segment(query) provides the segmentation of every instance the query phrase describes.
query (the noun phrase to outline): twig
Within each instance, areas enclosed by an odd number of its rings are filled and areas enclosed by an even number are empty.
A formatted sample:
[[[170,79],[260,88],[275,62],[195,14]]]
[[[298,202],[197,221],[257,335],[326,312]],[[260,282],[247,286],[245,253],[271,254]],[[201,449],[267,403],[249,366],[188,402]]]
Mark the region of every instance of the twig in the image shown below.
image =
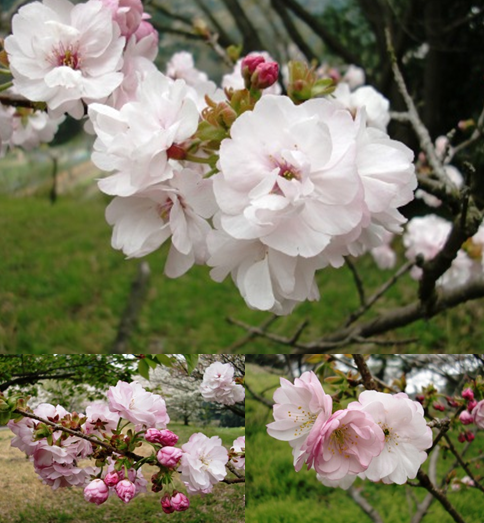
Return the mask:
[[[453,149],[449,151],[447,161],[450,163],[454,156],[463,150],[467,148],[477,141],[482,137],[482,132],[484,125],[484,107],[478,119],[476,127],[473,132],[470,138],[454,147]]]
[[[474,483],[475,487],[479,489],[480,491],[484,493],[484,488],[475,477],[469,467],[455,447],[450,439],[446,433],[444,436],[443,436],[446,442],[448,447],[453,454],[460,465],[471,479]]]
[[[408,261],[399,268],[396,273],[373,294],[366,302],[362,302],[361,307],[351,314],[345,324],[345,327],[347,327],[367,312],[389,289],[405,274],[411,270],[414,265],[414,261]]]
[[[245,386],[246,390],[248,391],[253,398],[262,404],[271,409],[273,408],[273,403],[269,400],[253,391],[246,381]]]
[[[354,354],[353,359],[360,373],[362,380],[363,384],[367,390],[379,390],[366,363],[365,358],[361,355]]]
[[[260,334],[249,331],[248,334],[225,349],[224,353],[233,353],[239,348],[245,345]],[[259,329],[264,330],[277,320],[280,317],[273,315],[268,319],[260,325]],[[241,325],[231,318],[227,318],[226,321],[229,323],[236,325],[241,326]]]
[[[457,523],[465,523],[465,521],[462,517],[456,510],[450,502],[444,492],[436,487],[425,472],[421,468],[417,474],[420,484],[430,492],[442,505],[454,520]]]
[[[361,495],[359,490],[352,486],[348,490],[348,492],[351,497],[362,510],[376,523],[384,523],[384,521],[379,513],[368,501],[368,500]]]
[[[420,523],[420,522],[428,511],[435,498],[430,491],[426,496],[421,503],[417,503],[417,509],[414,515],[413,515],[410,523]],[[429,468],[429,476],[434,485],[437,481],[436,473],[438,456],[439,452],[439,448],[437,447],[435,452],[431,455],[430,459]]]
[[[346,264],[350,270],[352,274],[355,285],[356,286],[360,302],[361,308],[366,307],[366,299],[364,287],[362,279],[360,277],[355,265],[353,263],[349,257],[346,257]]]

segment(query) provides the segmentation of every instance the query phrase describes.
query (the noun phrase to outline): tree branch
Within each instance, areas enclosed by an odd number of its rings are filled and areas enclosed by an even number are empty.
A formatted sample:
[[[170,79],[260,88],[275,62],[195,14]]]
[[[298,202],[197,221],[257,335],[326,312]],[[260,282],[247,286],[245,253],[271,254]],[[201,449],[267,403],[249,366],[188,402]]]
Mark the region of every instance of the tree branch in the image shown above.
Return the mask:
[[[360,491],[353,486],[348,489],[348,492],[351,497],[360,508],[376,523],[384,523],[384,521],[379,513],[368,501],[368,500],[361,495]]]
[[[379,390],[368,367],[364,356],[360,355],[354,354],[353,359],[360,373],[363,384],[367,390]]]
[[[253,398],[262,404],[271,409],[273,408],[273,404],[271,401],[264,397],[258,394],[250,388],[247,382],[245,384],[246,391],[247,390]]]

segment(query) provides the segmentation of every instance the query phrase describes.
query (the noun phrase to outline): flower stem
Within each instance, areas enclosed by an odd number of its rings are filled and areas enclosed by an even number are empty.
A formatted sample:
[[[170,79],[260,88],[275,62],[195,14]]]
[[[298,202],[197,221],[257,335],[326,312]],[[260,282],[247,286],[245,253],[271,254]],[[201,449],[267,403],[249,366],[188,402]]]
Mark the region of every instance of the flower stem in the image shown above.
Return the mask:
[[[209,158],[203,158],[195,156],[191,154],[187,153],[185,160],[195,163],[206,164],[210,165],[212,162],[213,161]]]
[[[0,92],[4,91],[8,89],[13,86],[13,82],[9,81],[11,82],[3,83],[5,84],[0,84]]]

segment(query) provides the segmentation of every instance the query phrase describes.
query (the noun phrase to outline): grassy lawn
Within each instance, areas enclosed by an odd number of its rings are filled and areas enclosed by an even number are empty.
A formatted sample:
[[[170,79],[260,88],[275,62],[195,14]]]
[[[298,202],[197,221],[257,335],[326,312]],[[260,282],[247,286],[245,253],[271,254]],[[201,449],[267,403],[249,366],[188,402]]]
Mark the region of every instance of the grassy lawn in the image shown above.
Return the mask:
[[[267,435],[265,425],[273,420],[272,411],[248,396],[246,403],[246,417],[251,421],[247,425],[247,432],[249,455],[247,462],[248,489],[246,519],[247,523],[330,523],[335,521],[349,523],[372,523],[371,519],[363,512],[343,490],[327,488],[317,481],[314,471],[303,470],[298,473],[293,469],[291,449],[287,442],[275,440]],[[363,488],[362,495],[379,511],[384,523],[409,523],[415,508],[415,500],[421,501],[427,493],[423,489],[394,485],[382,485],[359,481],[355,485]],[[458,492],[448,491],[448,497],[467,523],[482,523],[484,511],[484,497],[477,489],[465,489]],[[251,364],[246,365],[246,382],[259,392],[266,390],[266,397],[270,397],[279,383],[279,377]],[[422,523],[450,523],[454,520],[434,501]],[[453,462],[452,456],[442,452],[439,458],[438,475],[439,481]],[[481,430],[467,457],[471,457],[481,452],[484,444],[484,435]],[[477,461],[473,466],[476,475],[482,475],[482,462]],[[462,478],[466,473],[458,468],[457,478]],[[457,448],[463,448],[459,442]]]
[[[10,441],[13,435],[9,430],[1,430],[0,435],[0,469],[2,473],[0,477],[0,523],[31,523],[35,521],[45,523],[103,523],[109,521],[120,523],[155,523],[168,516],[162,512],[159,500],[161,496],[150,492],[138,496],[126,506],[115,496],[111,496],[105,504],[98,506],[85,502],[82,489],[71,488],[54,491],[39,480],[30,461],[18,449],[10,447]],[[232,485],[220,484],[214,487],[213,494],[205,497],[191,496],[191,508],[183,513],[175,513],[169,516],[171,522],[198,523],[211,523],[217,521],[229,521],[233,523],[243,523],[245,514],[244,485]],[[186,441],[191,433],[201,431],[208,436],[217,435],[221,436],[225,446],[229,448],[235,438],[243,434],[244,428],[186,427],[172,422],[169,428],[180,435],[180,441]],[[148,466],[143,469],[148,482],[152,471]]]
[[[107,200],[101,197],[87,197],[81,193],[62,197],[52,206],[45,196],[19,197],[0,196],[0,353],[97,353],[108,352],[116,336],[120,316],[125,308],[131,285],[136,276],[139,260],[125,260],[123,255],[110,247],[111,230],[103,218]],[[149,293],[130,341],[131,353],[165,352],[204,353],[227,352],[232,344],[245,335],[245,330],[227,323],[227,316],[258,326],[271,316],[266,313],[248,310],[230,279],[221,284],[211,281],[206,267],[196,267],[180,279],[171,280],[162,274],[166,248],[147,257],[152,271]],[[387,335],[387,339],[418,338],[419,342],[406,345],[370,346],[371,352],[444,353],[481,352],[484,345],[483,302],[476,301],[427,322],[421,322]],[[300,341],[312,340],[341,325],[346,315],[358,307],[358,296],[349,270],[344,267],[338,270],[326,269],[319,273],[321,302],[301,304],[291,316],[279,319],[270,329],[276,333],[291,335],[303,320],[310,321]],[[384,309],[413,300],[416,294],[416,284],[406,276],[388,294],[379,306]],[[390,272],[377,270],[368,256],[357,263],[370,294],[390,276]],[[266,340],[255,339],[238,351],[248,353],[281,353],[289,348]]]

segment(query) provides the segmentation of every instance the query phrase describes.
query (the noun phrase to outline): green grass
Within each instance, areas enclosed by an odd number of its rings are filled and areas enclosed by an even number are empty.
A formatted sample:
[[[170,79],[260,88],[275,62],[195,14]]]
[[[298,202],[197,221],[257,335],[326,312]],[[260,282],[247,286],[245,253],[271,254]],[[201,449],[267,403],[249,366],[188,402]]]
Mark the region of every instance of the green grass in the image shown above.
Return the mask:
[[[325,487],[316,480],[314,471],[303,470],[298,473],[293,469],[291,447],[285,442],[275,440],[267,435],[265,425],[273,420],[271,410],[248,397],[246,403],[246,419],[251,420],[247,425],[248,452],[247,467],[248,486],[246,516],[246,523],[332,523],[336,521],[348,523],[372,523],[371,519],[357,506],[345,491]],[[421,501],[427,493],[423,489],[394,485],[382,485],[358,480],[355,486],[363,488],[362,495],[379,511],[384,523],[409,523],[415,507],[415,498]],[[448,491],[448,497],[467,523],[482,523],[484,511],[484,497],[477,489],[464,489],[458,492]],[[247,364],[246,381],[257,391],[268,390],[266,396],[271,397],[274,389],[279,383],[278,375],[270,374],[251,364]],[[454,521],[435,500],[422,523],[450,523]],[[438,468],[439,481],[453,461],[452,456],[441,452]],[[467,457],[479,454],[484,444],[484,434],[480,433]],[[461,478],[467,474],[459,468],[457,477]],[[476,467],[476,462],[473,467],[476,475],[483,475]]]
[[[99,353],[108,352],[116,336],[120,316],[125,308],[132,282],[136,276],[139,260],[125,260],[123,254],[110,247],[111,230],[103,218],[107,200],[101,197],[87,198],[80,192],[74,196],[63,196],[52,206],[46,197],[0,197],[0,353]],[[230,278],[221,284],[213,282],[206,267],[196,267],[175,281],[162,275],[166,251],[166,247],[147,257],[152,271],[149,294],[130,340],[131,352],[203,353],[226,352],[231,345],[245,335],[245,330],[227,323],[228,316],[250,324],[259,325],[271,316],[267,313],[248,310]],[[404,338],[418,338],[418,342],[405,345],[406,353],[445,352],[453,353],[480,352],[484,344],[483,312],[477,301],[427,322],[420,322],[387,335],[387,339]],[[279,319],[270,329],[276,333],[290,336],[305,319],[309,322],[300,341],[312,340],[340,326],[347,315],[358,307],[358,299],[351,275],[347,268],[329,269],[322,270],[318,277],[322,297],[319,303],[303,303],[291,316]],[[416,294],[416,283],[406,277],[388,293],[380,306],[382,310],[413,300]],[[392,273],[376,270],[370,257],[363,257],[357,264],[370,293],[381,285]],[[267,340],[255,339],[238,351],[248,353],[273,353],[288,352],[289,348]],[[402,352],[402,346],[392,345],[372,348],[371,352]]]
[[[45,523],[104,523],[109,520],[118,523],[156,523],[169,517],[162,512],[160,504],[160,494],[148,493],[139,495],[126,506],[115,496],[111,496],[105,504],[98,506],[85,502],[82,489],[70,488],[54,491],[39,480],[32,465],[19,450],[10,447],[10,441],[13,435],[9,430],[0,431],[0,469],[2,473],[0,480],[0,523],[31,523],[35,521]],[[217,521],[229,521],[233,523],[240,523],[244,522],[245,508],[244,497],[245,489],[243,484],[233,485],[220,484],[215,486],[212,496],[190,496],[191,508],[183,513],[175,513],[169,516],[170,521],[176,523],[211,523]],[[192,433],[200,431],[209,436],[220,435],[224,445],[229,449],[234,440],[245,432],[243,428],[229,428],[185,426],[172,422],[169,427],[180,436],[180,442],[185,442]],[[150,467],[145,466],[143,470],[148,481],[151,473]]]

